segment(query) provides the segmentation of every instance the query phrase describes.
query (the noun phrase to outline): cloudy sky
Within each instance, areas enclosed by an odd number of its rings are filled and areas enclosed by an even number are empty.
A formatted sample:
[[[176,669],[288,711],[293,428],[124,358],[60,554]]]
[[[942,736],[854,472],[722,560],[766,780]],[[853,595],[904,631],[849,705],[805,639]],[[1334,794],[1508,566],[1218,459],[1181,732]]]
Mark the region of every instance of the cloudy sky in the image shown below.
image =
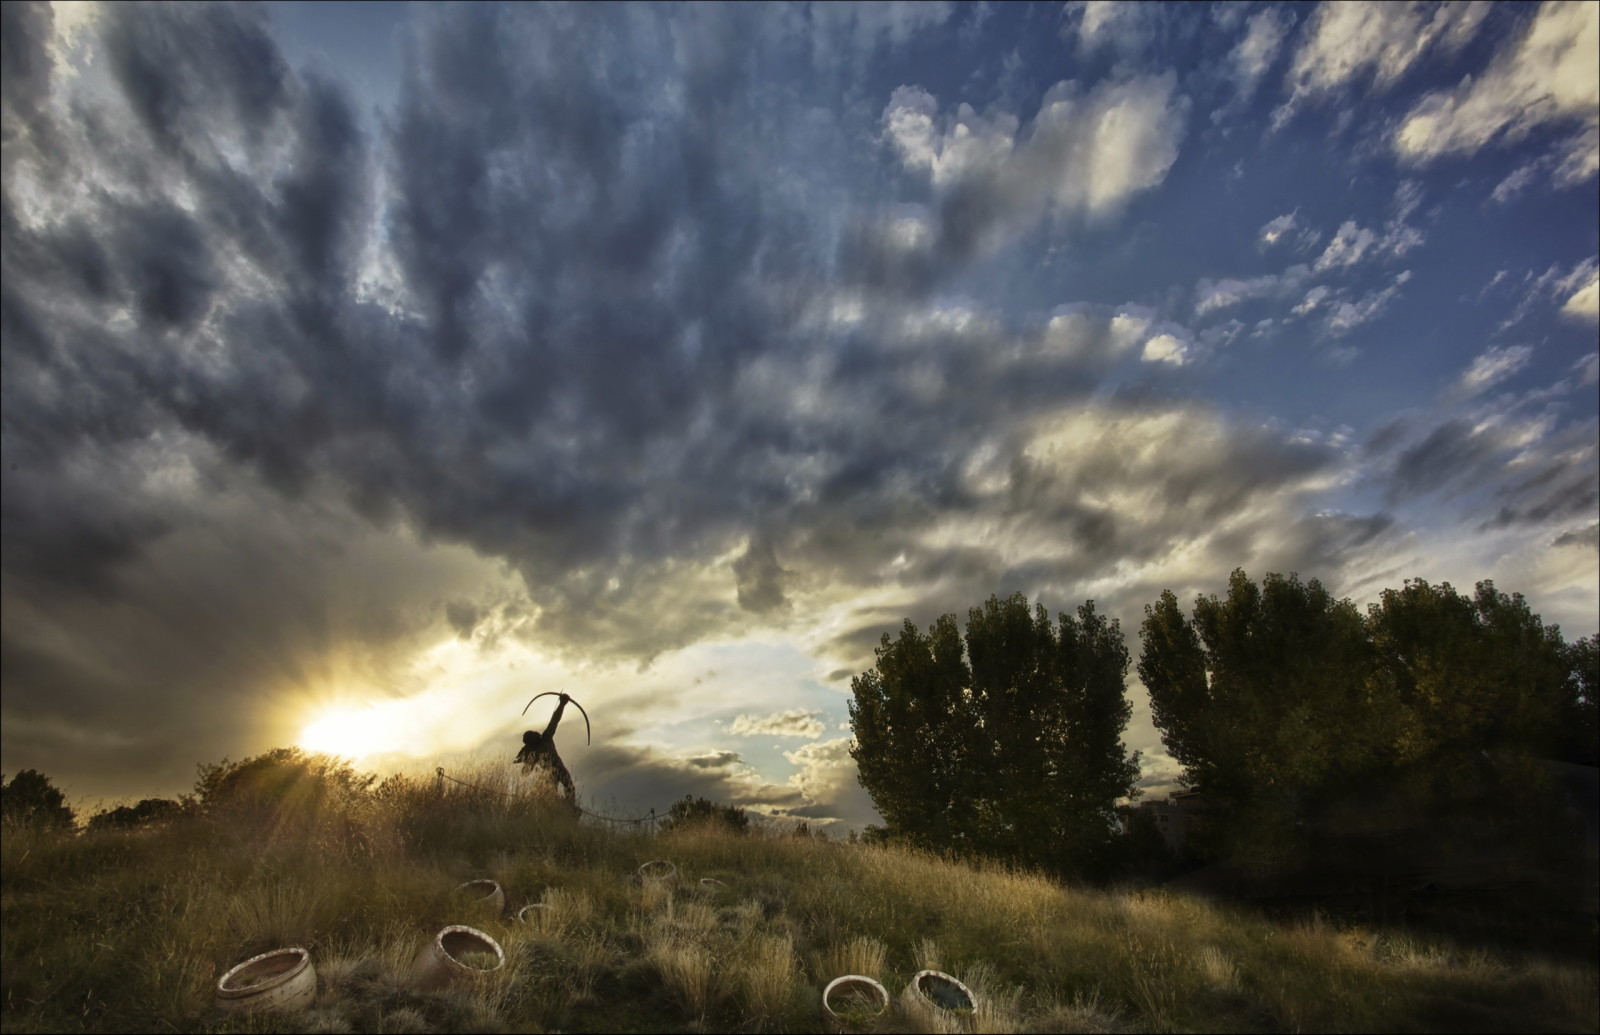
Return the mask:
[[[1571,639],[1597,630],[1597,307],[1600,7],[1592,3],[624,5],[277,4],[229,6],[6,2],[3,29],[3,751],[5,771],[42,768],[80,802],[185,791],[196,764],[292,743],[350,753],[377,771],[436,757],[510,759],[534,692],[567,689],[594,717],[593,747],[573,714],[558,741],[588,803],[626,815],[694,793],[825,824],[874,820],[847,754],[849,685],[882,633],[1019,590],[1059,611],[1091,598],[1121,621],[1136,656],[1141,609],[1161,592],[1218,592],[1232,570],[1297,572],[1363,604],[1408,577],[1520,591]],[[1173,775],[1132,682],[1148,785]]]

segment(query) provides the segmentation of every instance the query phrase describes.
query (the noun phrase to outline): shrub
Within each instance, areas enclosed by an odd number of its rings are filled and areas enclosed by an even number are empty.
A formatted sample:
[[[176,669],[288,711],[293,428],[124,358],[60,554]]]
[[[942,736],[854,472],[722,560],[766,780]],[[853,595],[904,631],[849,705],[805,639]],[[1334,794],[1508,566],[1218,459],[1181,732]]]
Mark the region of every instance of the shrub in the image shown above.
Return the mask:
[[[89,819],[88,830],[116,829],[130,829],[175,818],[184,811],[184,803],[176,800],[163,798],[147,798],[132,806],[124,805],[97,813]]]
[[[65,796],[46,776],[34,769],[27,769],[18,773],[11,781],[0,786],[0,812],[6,824],[45,830],[70,831],[77,825],[75,813],[65,802]]]
[[[711,826],[739,833],[747,833],[750,822],[749,815],[742,809],[729,805],[718,804],[702,797],[686,796],[682,800],[675,802],[660,825],[661,832],[686,829],[698,826]]]

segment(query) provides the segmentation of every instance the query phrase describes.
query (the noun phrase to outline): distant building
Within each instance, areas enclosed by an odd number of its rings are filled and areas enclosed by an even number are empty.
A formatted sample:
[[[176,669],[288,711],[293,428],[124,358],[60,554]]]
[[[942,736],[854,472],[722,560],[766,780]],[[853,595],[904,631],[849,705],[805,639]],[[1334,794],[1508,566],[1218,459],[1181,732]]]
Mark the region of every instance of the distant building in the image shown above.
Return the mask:
[[[1167,845],[1175,853],[1181,853],[1194,822],[1204,810],[1207,803],[1201,790],[1193,789],[1188,791],[1171,794],[1166,801],[1146,801],[1139,804],[1151,816]]]

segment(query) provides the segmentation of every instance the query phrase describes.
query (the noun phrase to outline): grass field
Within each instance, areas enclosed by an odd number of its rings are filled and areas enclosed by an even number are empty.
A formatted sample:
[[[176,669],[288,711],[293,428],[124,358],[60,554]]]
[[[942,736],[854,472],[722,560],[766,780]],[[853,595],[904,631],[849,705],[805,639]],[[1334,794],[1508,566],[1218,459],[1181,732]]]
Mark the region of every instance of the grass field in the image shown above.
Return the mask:
[[[3,840],[3,1029],[22,1031],[826,1031],[819,990],[844,972],[874,976],[897,997],[918,968],[947,970],[977,993],[978,1011],[949,1023],[981,1031],[1596,1031],[1600,1024],[1595,965],[1502,953],[1387,930],[1266,919],[1157,891],[1073,889],[1032,874],[961,864],[903,850],[760,832],[740,836],[705,827],[650,837],[575,822],[545,799],[393,779],[374,791],[209,811],[145,829],[59,836],[10,828]],[[213,984],[229,967],[257,953],[290,944],[308,948],[320,980],[315,1004],[300,1015],[224,1016],[213,1010]],[[492,935],[506,951],[504,967],[442,991],[422,993],[411,985],[412,961],[431,937],[450,922],[470,924]],[[500,882],[507,896],[506,914],[497,916],[453,894],[459,883],[482,877]],[[897,1006],[867,1030],[910,1031],[942,1026]],[[677,866],[675,882],[640,882],[637,867],[658,858]],[[486,769],[473,782],[503,784],[504,776]]]

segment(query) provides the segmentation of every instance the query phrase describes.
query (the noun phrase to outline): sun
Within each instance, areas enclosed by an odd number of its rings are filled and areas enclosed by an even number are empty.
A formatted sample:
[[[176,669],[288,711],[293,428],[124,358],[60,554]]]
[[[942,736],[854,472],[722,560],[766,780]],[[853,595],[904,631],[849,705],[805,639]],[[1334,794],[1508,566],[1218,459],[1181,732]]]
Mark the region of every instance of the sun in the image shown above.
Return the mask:
[[[298,746],[307,751],[355,759],[394,750],[397,746],[398,730],[392,716],[384,714],[377,706],[347,708],[327,712],[303,728],[298,739]]]

